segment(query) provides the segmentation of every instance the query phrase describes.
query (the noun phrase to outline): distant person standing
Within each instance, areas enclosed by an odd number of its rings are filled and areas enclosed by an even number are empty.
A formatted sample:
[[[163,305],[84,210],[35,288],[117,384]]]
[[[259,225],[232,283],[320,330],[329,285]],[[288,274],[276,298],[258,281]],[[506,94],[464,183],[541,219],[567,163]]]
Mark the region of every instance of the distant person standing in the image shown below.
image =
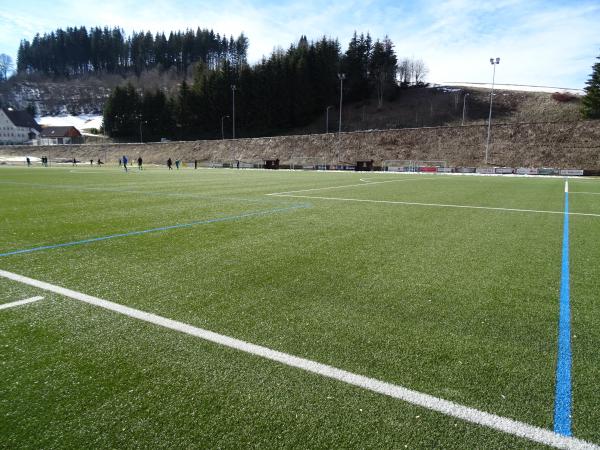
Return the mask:
[[[138,170],[142,170],[143,160],[141,156],[139,156],[137,161],[138,165]]]
[[[72,163],[73,166],[76,166],[77,165],[77,161],[76,158],[73,158]]]
[[[26,157],[26,162],[28,167],[32,166],[31,165],[31,161],[29,157]]]
[[[180,161],[180,160],[176,160],[175,163],[177,171],[178,169],[179,171]]]
[[[124,155],[122,159],[123,165],[125,172],[128,172],[128,170],[127,166],[128,160],[126,156]]]
[[[168,158],[167,162],[167,166],[169,170],[172,170],[172,159],[170,158]]]
[[[197,169],[198,167],[198,161],[196,158],[194,161],[194,169]]]
[[[90,159],[90,166],[93,166],[93,159]]]
[[[240,167],[240,161],[238,160],[236,161],[237,169],[241,168]]]
[[[122,163],[122,161],[120,157],[118,161],[119,167],[121,167]]]
[[[100,157],[97,161],[97,165],[99,166],[103,164],[105,164],[101,161]]]

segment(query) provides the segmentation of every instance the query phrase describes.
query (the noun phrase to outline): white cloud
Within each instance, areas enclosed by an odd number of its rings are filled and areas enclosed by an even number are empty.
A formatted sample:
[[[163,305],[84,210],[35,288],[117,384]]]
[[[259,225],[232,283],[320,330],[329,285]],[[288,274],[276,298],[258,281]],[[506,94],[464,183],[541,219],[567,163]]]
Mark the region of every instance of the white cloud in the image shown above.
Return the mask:
[[[148,3],[131,0],[104,0],[101,7],[87,0],[59,0],[43,14],[34,14],[36,7],[32,0],[23,0],[20,4],[0,12],[0,51],[15,56],[20,39],[31,39],[36,32],[47,32],[59,27],[75,26],[120,25],[128,34],[134,30],[169,31],[190,28],[210,28],[221,34],[238,36],[243,31],[250,40],[249,59],[254,63],[277,47],[286,48],[304,33],[310,39],[318,39],[323,35],[339,39],[344,49],[353,32],[370,32],[372,36],[381,38],[387,34],[394,41],[398,55],[422,58],[431,69],[429,77],[431,81],[464,81],[487,82],[491,77],[489,57],[501,56],[502,60],[497,73],[498,81],[522,84],[564,85],[568,87],[583,87],[600,48],[600,36],[596,31],[600,16],[600,4],[588,0],[551,5],[541,0],[483,0],[476,2],[471,0],[423,1],[411,3],[380,0],[333,2],[320,0],[290,1],[257,1],[225,0],[218,2],[184,0],[174,1],[159,0]],[[69,11],[68,18],[58,11]]]

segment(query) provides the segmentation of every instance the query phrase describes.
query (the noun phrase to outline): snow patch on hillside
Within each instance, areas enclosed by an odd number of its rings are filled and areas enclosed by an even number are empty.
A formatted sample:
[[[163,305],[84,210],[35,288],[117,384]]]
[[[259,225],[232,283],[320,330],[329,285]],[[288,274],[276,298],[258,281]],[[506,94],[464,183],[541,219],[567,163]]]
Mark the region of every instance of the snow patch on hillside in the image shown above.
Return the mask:
[[[581,89],[543,86],[521,85],[507,84],[495,83],[495,90],[504,90],[528,92],[545,92],[549,93],[560,92],[567,92],[576,95],[581,95],[585,92]],[[487,83],[452,82],[446,82],[442,84],[434,84],[434,86],[451,87],[471,87],[487,89],[491,89],[492,85]]]
[[[103,119],[101,115],[89,115],[83,114],[76,116],[71,115],[57,116],[47,116],[37,117],[36,120],[40,125],[47,126],[73,126],[79,130],[88,130],[94,128],[99,130],[102,125]]]

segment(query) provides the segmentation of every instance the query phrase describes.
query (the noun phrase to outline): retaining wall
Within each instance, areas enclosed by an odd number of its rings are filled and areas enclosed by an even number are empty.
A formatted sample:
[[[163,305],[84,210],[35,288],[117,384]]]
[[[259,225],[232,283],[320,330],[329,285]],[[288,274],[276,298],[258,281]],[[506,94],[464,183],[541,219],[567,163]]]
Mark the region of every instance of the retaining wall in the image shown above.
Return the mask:
[[[483,166],[487,126],[476,126],[423,128],[329,134],[283,136],[246,139],[176,142],[137,144],[98,144],[47,146],[10,146],[0,147],[0,156],[37,156],[48,155],[51,159],[75,157],[83,162],[100,158],[114,164],[125,153],[133,163],[140,154],[146,163],[164,164],[169,157],[186,161],[216,161],[278,159],[283,163],[297,157],[318,157],[328,162],[343,161],[350,162],[373,159],[376,165],[385,160],[446,160],[450,166]],[[575,122],[502,124],[493,124],[488,162],[493,165],[515,167],[547,167],[600,169],[600,121],[581,121]]]

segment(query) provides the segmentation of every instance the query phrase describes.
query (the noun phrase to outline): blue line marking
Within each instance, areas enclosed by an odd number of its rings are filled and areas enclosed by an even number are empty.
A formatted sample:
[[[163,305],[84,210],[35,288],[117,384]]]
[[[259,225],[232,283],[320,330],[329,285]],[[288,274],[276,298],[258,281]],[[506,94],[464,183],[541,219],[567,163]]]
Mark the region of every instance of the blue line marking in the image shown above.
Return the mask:
[[[102,241],[110,239],[125,237],[140,235],[155,232],[174,229],[190,227],[207,224],[237,220],[249,217],[254,217],[288,211],[297,209],[311,207],[307,204],[302,204],[289,207],[266,210],[246,213],[238,215],[204,220],[187,223],[149,229],[145,230],[122,233],[92,238],[76,241],[52,245],[43,246],[32,248],[0,253],[0,257],[13,255],[30,253],[40,251],[59,248],[85,244]]]
[[[562,265],[560,295],[559,325],[558,338],[558,355],[556,371],[556,384],[554,414],[554,431],[562,435],[571,436],[572,406],[571,371],[572,360],[571,347],[570,314],[570,292],[569,269],[569,218],[568,189],[565,189],[565,206],[563,230]]]

